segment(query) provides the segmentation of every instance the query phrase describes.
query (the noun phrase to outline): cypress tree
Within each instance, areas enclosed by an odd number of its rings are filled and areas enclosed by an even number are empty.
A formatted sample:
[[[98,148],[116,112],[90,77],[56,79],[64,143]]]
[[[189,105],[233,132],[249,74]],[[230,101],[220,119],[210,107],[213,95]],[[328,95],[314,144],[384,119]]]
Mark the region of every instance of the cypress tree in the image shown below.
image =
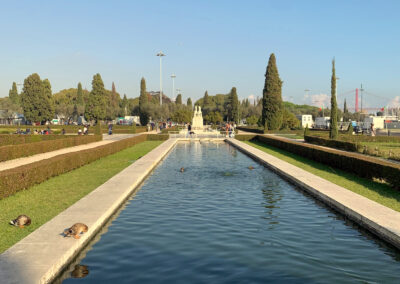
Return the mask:
[[[180,94],[178,94],[176,98],[176,102],[175,100],[176,105],[182,105],[182,95]]]
[[[50,81],[46,79],[42,81],[43,91],[42,98],[43,104],[41,112],[42,120],[43,121],[51,120],[54,118],[55,110],[54,102],[52,97],[52,93]]]
[[[239,103],[236,89],[234,86],[231,90],[230,97],[230,113],[231,113],[230,117],[237,125],[239,122]]]
[[[83,94],[82,90],[82,86],[80,82],[78,83],[77,92],[77,105],[82,105],[80,106],[84,105]]]
[[[203,102],[203,108],[209,105],[210,103],[210,101],[209,96],[207,91],[206,90],[204,95]]]
[[[192,103],[192,102],[191,98],[188,98],[187,100],[187,104],[188,108],[192,109],[193,108]]]
[[[337,116],[337,112],[336,91],[336,84],[335,63],[335,59],[333,59],[332,62],[332,67],[331,88],[331,112],[330,121],[331,119],[330,126],[330,139],[337,139],[338,135],[338,130],[337,123],[338,121]]]
[[[144,78],[141,79],[141,84],[139,102],[139,109],[140,123],[143,127],[144,126],[148,124],[149,116],[147,110],[148,99],[146,89],[146,82]]]
[[[347,107],[346,98],[344,101],[343,116],[343,120],[346,121],[348,120],[348,111]]]
[[[15,104],[19,105],[20,103],[20,98],[18,94],[17,87],[15,82],[13,82],[12,87],[13,88],[9,90],[9,97],[11,101]]]
[[[105,119],[106,113],[106,99],[107,97],[102,79],[99,73],[98,73],[93,76],[92,85],[92,90],[89,95],[87,103],[85,106],[85,116],[87,120],[95,120],[100,124],[99,120]]]
[[[276,64],[276,59],[273,53],[270,56],[268,64],[265,75],[265,85],[263,90],[262,111],[262,124],[266,129],[271,130],[276,130],[280,128],[282,124],[283,118],[283,109],[281,92],[282,88],[282,82],[279,76],[278,70]]]
[[[122,101],[122,107],[124,115],[125,117],[127,114],[127,109],[129,104],[126,94],[124,94]]]

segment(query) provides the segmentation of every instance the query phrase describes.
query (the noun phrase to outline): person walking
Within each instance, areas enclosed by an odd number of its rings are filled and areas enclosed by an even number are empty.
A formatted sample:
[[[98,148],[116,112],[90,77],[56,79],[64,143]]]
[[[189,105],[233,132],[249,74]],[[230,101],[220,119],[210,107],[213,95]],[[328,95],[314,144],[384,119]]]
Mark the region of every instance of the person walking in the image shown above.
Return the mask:
[[[192,128],[190,122],[188,125],[188,135],[191,136],[191,132]]]
[[[109,123],[108,128],[108,134],[111,135],[112,135],[112,125],[113,124]]]

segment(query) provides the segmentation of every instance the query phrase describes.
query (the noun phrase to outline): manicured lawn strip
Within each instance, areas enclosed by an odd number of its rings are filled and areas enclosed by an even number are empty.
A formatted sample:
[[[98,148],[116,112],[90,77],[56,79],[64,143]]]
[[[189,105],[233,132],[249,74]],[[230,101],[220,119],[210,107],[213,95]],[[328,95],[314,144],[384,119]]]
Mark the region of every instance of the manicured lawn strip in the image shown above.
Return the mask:
[[[400,192],[393,189],[389,186],[385,184],[365,179],[339,169],[334,169],[326,165],[307,159],[303,157],[268,145],[257,141],[243,141],[243,142],[296,166],[336,184],[381,204],[399,212],[400,210]]]
[[[105,182],[113,176],[162,143],[164,141],[146,141],[119,152],[100,159],[67,173],[52,178],[38,185],[32,187],[27,190],[21,191],[9,197],[0,200],[0,253],[14,244],[89,193]],[[32,224],[22,229],[9,225],[8,222],[21,214],[26,214],[32,218]]]

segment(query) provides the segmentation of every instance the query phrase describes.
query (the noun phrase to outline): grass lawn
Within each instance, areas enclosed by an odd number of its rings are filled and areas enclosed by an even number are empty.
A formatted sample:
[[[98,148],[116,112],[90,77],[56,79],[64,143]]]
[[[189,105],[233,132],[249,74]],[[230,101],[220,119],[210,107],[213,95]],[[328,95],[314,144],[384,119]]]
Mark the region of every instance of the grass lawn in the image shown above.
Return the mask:
[[[303,139],[304,137],[303,135],[295,134],[276,134],[274,135],[279,136],[292,139]]]
[[[372,200],[376,202],[400,212],[400,192],[393,189],[389,186],[385,184],[358,177],[358,176],[338,169],[334,169],[326,165],[313,161],[292,153],[279,149],[257,141],[243,141],[246,143],[265,152],[292,164],[336,184]]]
[[[113,176],[162,143],[162,141],[146,141],[112,155],[105,157],[75,170],[50,179],[38,185],[32,187],[7,198],[0,200],[0,253],[8,248],[29,234],[55,216],[95,189]],[[25,214],[31,217],[33,224],[22,229],[12,226],[8,224],[10,220],[15,218],[21,214]]]
[[[371,152],[376,154],[378,156],[385,157],[383,158],[396,157],[399,161],[400,159],[400,143],[390,142],[360,142],[361,145],[366,146],[370,149]],[[376,148],[377,152],[375,150]]]

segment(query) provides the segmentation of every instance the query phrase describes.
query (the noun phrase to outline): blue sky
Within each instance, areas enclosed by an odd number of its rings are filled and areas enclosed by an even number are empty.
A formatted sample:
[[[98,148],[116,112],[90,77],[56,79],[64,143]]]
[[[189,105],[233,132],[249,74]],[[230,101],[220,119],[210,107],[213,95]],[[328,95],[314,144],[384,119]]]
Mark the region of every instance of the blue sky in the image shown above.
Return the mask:
[[[350,104],[354,104],[354,91],[362,82],[366,92],[363,106],[381,106],[389,103],[400,104],[399,70],[400,62],[400,1],[224,1],[70,1],[2,1],[0,12],[0,97],[6,97],[13,81],[20,83],[30,74],[36,72],[43,78],[49,79],[55,92],[65,88],[75,87],[79,81],[90,91],[92,78],[95,73],[100,73],[108,89],[114,80],[117,91],[130,97],[138,96],[141,77],[145,77],[148,90],[159,91],[159,60],[155,54],[161,49],[167,56],[163,58],[163,78],[164,92],[170,96],[172,92],[171,74],[176,73],[175,87],[181,89],[185,101],[189,96],[194,100],[203,96],[205,89],[211,94],[228,93],[232,86],[237,87],[239,97],[261,96],[264,83],[264,75],[270,53],[275,53],[279,71],[283,84],[283,98],[298,103],[319,104],[330,97],[318,94],[330,94],[331,59],[335,56],[338,81],[338,99],[340,105],[345,97]],[[305,89],[310,89],[309,97],[305,98]]]

